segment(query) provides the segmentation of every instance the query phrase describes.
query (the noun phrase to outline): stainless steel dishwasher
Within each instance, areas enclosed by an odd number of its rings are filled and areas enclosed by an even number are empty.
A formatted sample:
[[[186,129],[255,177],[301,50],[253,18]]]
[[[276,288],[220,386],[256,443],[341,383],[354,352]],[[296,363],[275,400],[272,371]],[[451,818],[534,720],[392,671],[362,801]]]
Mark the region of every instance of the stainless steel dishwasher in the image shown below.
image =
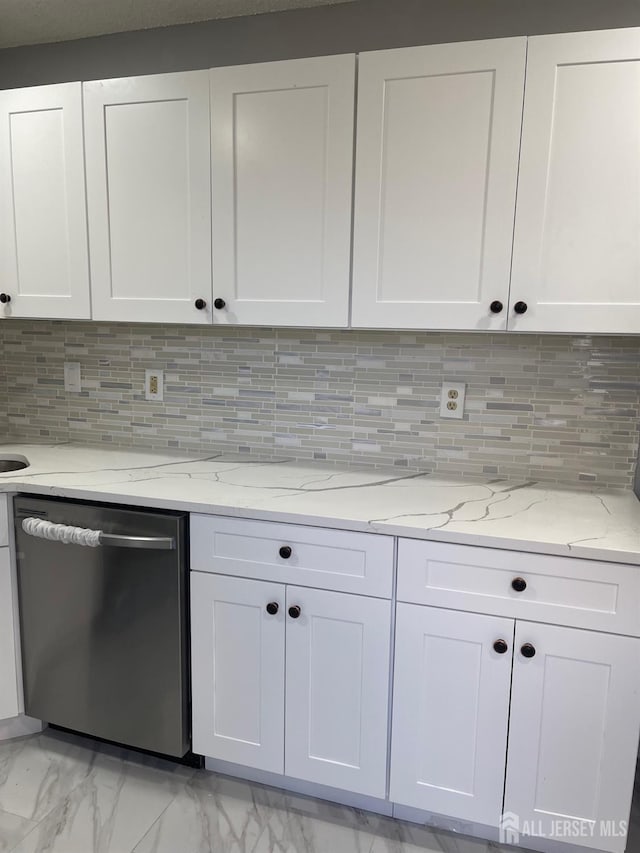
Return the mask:
[[[15,496],[14,506],[25,708],[28,715],[47,722],[115,742],[181,758],[189,750],[189,679],[188,675],[186,517],[185,513],[146,511],[92,503]],[[81,544],[64,544],[60,539],[68,539]]]

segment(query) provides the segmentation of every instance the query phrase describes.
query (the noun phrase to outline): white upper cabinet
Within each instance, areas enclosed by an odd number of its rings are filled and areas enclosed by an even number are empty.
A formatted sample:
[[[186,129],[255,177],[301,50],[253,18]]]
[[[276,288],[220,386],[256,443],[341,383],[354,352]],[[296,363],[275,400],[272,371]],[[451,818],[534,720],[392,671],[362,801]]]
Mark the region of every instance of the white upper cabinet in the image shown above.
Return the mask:
[[[355,81],[355,55],[344,55],[212,69],[211,74],[211,108],[214,296],[225,303],[213,312],[213,322],[286,326],[348,326],[348,317]]]
[[[640,28],[541,36],[530,38],[517,205],[509,327],[516,330],[561,332],[640,332],[640,45]],[[516,314],[513,308],[518,301],[527,305],[526,313]]]
[[[364,53],[360,57],[358,93],[352,322],[355,327],[401,328],[504,329],[506,324],[527,39],[523,37]]]
[[[80,82],[0,92],[0,291],[11,298],[2,305],[2,315],[20,317],[85,319],[90,317],[89,270],[88,262],[82,119],[82,91]]]
[[[513,673],[506,789],[504,811],[513,813],[548,838],[554,834],[554,827],[568,819],[584,829],[579,837],[565,836],[565,840],[588,847],[623,853],[626,841],[622,827],[629,819],[640,724],[640,639],[517,621]]]
[[[211,323],[211,286],[209,84],[207,71],[97,81],[84,84],[86,161],[93,311],[93,319],[145,322]],[[196,306],[197,299],[206,303],[200,310]]]

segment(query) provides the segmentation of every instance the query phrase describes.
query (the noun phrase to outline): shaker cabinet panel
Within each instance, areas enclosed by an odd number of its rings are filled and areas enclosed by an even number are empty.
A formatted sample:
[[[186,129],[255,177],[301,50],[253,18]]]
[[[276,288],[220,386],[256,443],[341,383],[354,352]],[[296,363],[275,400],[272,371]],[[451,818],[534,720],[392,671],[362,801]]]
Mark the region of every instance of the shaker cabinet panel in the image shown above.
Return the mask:
[[[577,843],[588,847],[622,853],[627,839],[619,832],[629,816],[640,729],[640,639],[517,621],[514,655],[505,809],[550,837],[558,821],[579,820],[584,829]]]
[[[9,547],[0,548],[0,720],[17,716],[19,712],[19,695],[18,691],[16,646],[15,601],[13,590],[12,572]]]
[[[506,323],[525,68],[526,37],[391,50],[360,54],[359,71],[355,199],[352,322],[355,327],[399,328],[505,329]]]
[[[569,33],[531,37],[529,43],[511,288],[510,328],[523,331],[637,333],[640,329],[640,114],[637,108],[640,97],[640,28],[597,32]],[[513,307],[519,302],[527,305],[526,313],[516,314]]]
[[[383,799],[386,792],[390,635],[390,601],[304,588],[287,587],[286,734],[285,772],[288,776]]]
[[[86,159],[93,309],[93,319],[145,322],[211,323],[211,286],[209,88],[207,71],[88,82],[84,84]],[[197,299],[205,303],[199,311]]]
[[[465,820],[496,826],[501,813],[504,784],[514,623],[511,619],[444,610],[416,605],[397,604],[391,759],[390,799],[396,803]]]
[[[90,317],[90,305],[82,115],[82,90],[80,82],[0,92],[0,290],[11,299],[2,303],[1,315],[20,317],[86,319]]]
[[[211,108],[214,296],[225,303],[213,312],[213,322],[286,326],[346,326],[348,322],[351,210],[355,83],[355,55],[300,59],[211,70]]]
[[[191,589],[192,685],[193,703],[193,751],[207,756],[276,773],[283,773],[284,741],[285,587],[280,585],[192,572]]]

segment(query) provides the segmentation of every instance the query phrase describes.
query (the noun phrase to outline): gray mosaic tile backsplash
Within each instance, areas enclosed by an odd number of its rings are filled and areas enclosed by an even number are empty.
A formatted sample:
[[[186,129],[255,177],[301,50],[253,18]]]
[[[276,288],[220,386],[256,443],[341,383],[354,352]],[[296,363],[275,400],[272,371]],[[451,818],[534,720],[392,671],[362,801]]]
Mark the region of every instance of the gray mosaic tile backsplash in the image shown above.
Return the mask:
[[[11,320],[2,324],[1,342],[7,434],[29,440],[60,440],[210,452],[223,451],[431,471],[445,475],[523,478],[570,485],[594,483],[602,487],[632,487],[637,450],[640,401],[640,338],[486,334],[248,329]],[[466,412],[463,420],[443,420],[438,416],[440,384],[445,379],[467,382]],[[156,368],[165,370],[164,402],[144,401],[144,369]],[[63,391],[63,361],[81,362],[83,391],[79,395]]]

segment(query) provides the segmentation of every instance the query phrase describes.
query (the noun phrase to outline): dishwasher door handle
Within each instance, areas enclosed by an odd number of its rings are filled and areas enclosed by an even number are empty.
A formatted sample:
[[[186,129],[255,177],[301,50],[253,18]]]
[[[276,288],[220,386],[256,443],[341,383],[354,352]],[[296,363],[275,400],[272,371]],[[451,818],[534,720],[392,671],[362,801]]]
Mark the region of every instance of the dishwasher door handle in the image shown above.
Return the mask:
[[[109,534],[102,531],[51,522],[47,520],[32,517],[23,519],[21,527],[26,534],[37,538],[69,544],[92,547],[102,546],[154,550],[173,550],[177,547],[175,537],[152,537],[129,535]]]
[[[175,549],[175,539],[172,537],[150,537],[127,535],[122,535],[101,533],[100,540],[100,545],[104,546],[156,550],[171,550]]]

